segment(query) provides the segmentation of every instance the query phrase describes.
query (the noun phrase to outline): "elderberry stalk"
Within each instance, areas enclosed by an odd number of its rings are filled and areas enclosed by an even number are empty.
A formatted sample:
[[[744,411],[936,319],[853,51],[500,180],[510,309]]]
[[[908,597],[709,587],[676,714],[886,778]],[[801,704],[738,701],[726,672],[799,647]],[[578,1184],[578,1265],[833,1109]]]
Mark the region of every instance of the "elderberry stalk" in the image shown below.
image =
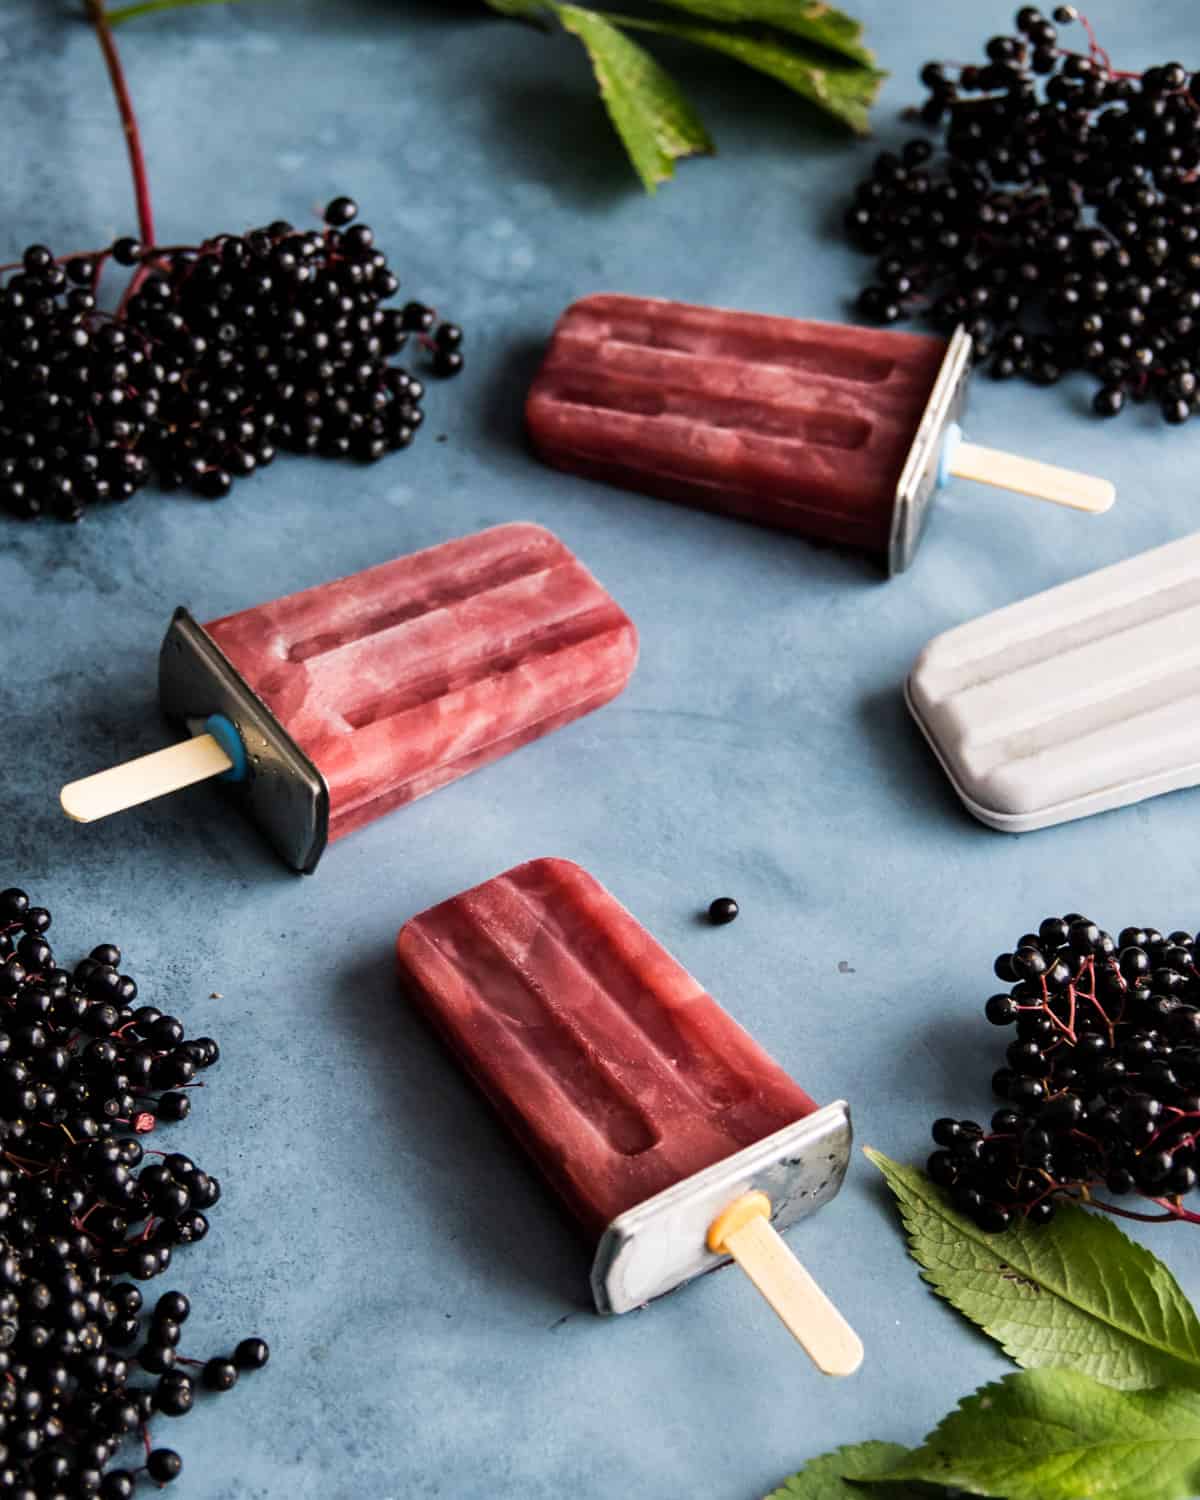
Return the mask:
[[[919,114],[926,125],[943,131],[940,154],[926,138],[879,156],[846,213],[846,229],[856,246],[879,257],[875,276],[858,298],[862,316],[885,323],[922,314],[944,331],[963,324],[992,376],[1052,385],[1068,370],[1085,370],[1100,383],[1092,404],[1098,416],[1115,416],[1130,402],[1155,401],[1168,424],[1186,423],[1196,408],[1200,374],[1200,77],[1175,60],[1137,74],[1117,70],[1085,19],[1070,6],[1058,7],[1050,19],[1030,5],[1017,13],[1015,33],[990,38],[980,64],[927,63],[920,75],[929,95]],[[1082,43],[1064,46],[1059,27],[1081,23]]]
[[[1200,1183],[1200,940],[1189,932],[1126,927],[1116,940],[1080,913],[1047,919],[996,960],[995,973],[1012,988],[987,1000],[986,1019],[1015,1033],[991,1087],[1005,1105],[992,1116],[990,1130],[971,1120],[940,1119],[932,1126],[936,1150],[927,1163],[931,1179],[949,1191],[957,1208],[987,1231],[1003,1231],[1019,1217],[1037,1225],[1051,1219],[1057,1199],[1071,1198],[1135,1219],[1200,1222],[1182,1200]],[[1146,1212],[1107,1201],[1130,1196],[1147,1201]]]
[[[105,60],[128,148],[140,237],[123,236],[104,250],[58,257],[42,244],[29,245],[18,263],[0,267],[0,509],[23,519],[46,515],[77,522],[91,503],[127,500],[152,479],[214,500],[227,494],[235,481],[274,461],[278,448],[371,462],[410,444],[422,419],[423,382],[394,361],[409,341],[426,352],[428,367],[440,377],[462,370],[462,330],[418,301],[385,309],[400,283],[350,197],[337,197],[327,206],[323,230],[303,232],[280,220],[242,235],[219,234],[195,246],[160,246],[156,241],[151,195],[138,123],[104,0],[85,0]],[[100,277],[109,263],[132,271],[115,313],[101,308]]]
[[[160,1295],[147,1319],[140,1285],[169,1268],[175,1248],[204,1239],[210,1210],[222,1196],[219,1181],[181,1152],[152,1150],[143,1144],[158,1123],[185,1118],[197,1073],[216,1063],[220,1049],[212,1038],[187,1039],[180,1019],[138,1000],[137,982],[120,971],[121,950],[103,942],[70,970],[59,965],[47,940],[52,914],[14,886],[0,892],[0,1409],[3,1414],[0,1489],[7,1495],[132,1495],[140,1475],[162,1485],[179,1476],[183,1461],[174,1449],[153,1445],[149,1423],[190,1411],[197,1383],[186,1367],[201,1367],[207,1388],[227,1391],[241,1372],[263,1367],[269,1355],[263,1339],[243,1339],[230,1359],[194,1360],[185,1353],[189,1299],[177,1290]]]

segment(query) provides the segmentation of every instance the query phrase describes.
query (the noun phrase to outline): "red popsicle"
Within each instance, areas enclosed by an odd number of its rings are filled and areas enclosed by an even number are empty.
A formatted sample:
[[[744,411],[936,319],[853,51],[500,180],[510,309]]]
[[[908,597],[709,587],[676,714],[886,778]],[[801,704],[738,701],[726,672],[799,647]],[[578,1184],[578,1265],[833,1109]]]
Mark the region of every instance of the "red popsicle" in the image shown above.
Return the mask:
[[[822,1110],[595,879],[570,861],[539,858],[413,917],[398,934],[397,959],[401,981],[581,1225],[596,1251],[592,1287],[600,1311],[625,1311],[722,1261],[705,1239],[721,1212],[750,1195],[765,1193],[780,1228],[830,1198],[840,1185],[849,1149],[849,1118],[842,1103]],[[858,1345],[841,1341],[842,1360]]]
[[[321,772],[330,790],[330,841],[603,704],[623,688],[635,664],[637,638],[630,620],[559,539],[542,527],[516,522],[450,542],[212,622],[204,629]]]
[[[899,571],[912,559],[932,492],[951,472],[1097,512],[1111,505],[1114,491],[1105,482],[961,442],[956,425],[964,399],[971,341],[962,330],[949,342],[936,337],[707,308],[656,299],[600,294],[577,301],[561,317],[527,401],[527,422],[534,445],[546,461],[574,473],[867,552]]]
[[[463,538],[201,625],[180,610],[167,633],[160,659],[160,696],[166,713],[194,736],[179,745],[72,784],[63,791],[64,810],[82,822],[216,774],[235,781],[247,809],[290,864],[312,870],[326,843],[606,703],[626,684],[636,662],[637,636],[627,616],[561,541],[540,526],[514,522]]]

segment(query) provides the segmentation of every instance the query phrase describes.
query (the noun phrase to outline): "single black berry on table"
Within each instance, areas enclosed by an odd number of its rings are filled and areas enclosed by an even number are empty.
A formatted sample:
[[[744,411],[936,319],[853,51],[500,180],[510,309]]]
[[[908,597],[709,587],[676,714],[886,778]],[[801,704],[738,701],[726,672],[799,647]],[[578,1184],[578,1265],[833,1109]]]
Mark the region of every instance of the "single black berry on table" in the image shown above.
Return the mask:
[[[240,1342],[234,1352],[234,1362],[239,1369],[246,1370],[260,1369],[265,1366],[269,1359],[269,1348],[265,1339],[255,1336],[244,1339]]]
[[[1117,71],[1085,19],[1071,6],[1057,6],[1050,21],[1034,6],[1018,11],[1013,35],[991,37],[980,64],[928,63],[919,75],[930,96],[919,111],[922,122],[943,132],[940,155],[924,138],[878,156],[871,174],[859,184],[844,221],[852,241],[879,261],[856,306],[864,318],[887,325],[920,313],[946,332],[961,324],[972,336],[976,358],[999,380],[1022,376],[1039,385],[1056,384],[1067,371],[1084,370],[1100,382],[1092,407],[1102,417],[1117,416],[1127,403],[1153,402],[1169,424],[1183,425],[1195,410],[1200,357],[1200,79],[1175,60],[1136,75]],[[1076,45],[1064,45],[1058,29],[1081,22]]]
[[[1180,929],[1165,937],[1154,928],[1126,927],[1116,940],[1080,913],[1049,917],[996,960],[995,970],[1013,989],[992,996],[984,1005],[988,1021],[1016,1031],[991,1087],[1004,1106],[993,1114],[987,1133],[976,1122],[943,1118],[933,1122],[928,1174],[980,1228],[997,1233],[1021,1219],[1038,1226],[1051,1220],[1057,1202],[1068,1199],[1143,1219],[1200,1222],[1200,1215],[1181,1201],[1200,1183],[1200,938]],[[1152,1201],[1137,1211],[1110,1200],[1134,1193]]]
[[[211,1037],[187,1038],[182,1020],[151,1005],[132,1008],[137,983],[121,971],[122,951],[111,943],[98,944],[72,968],[59,965],[46,938],[52,915],[15,886],[0,890],[0,1010],[0,1119],[0,1402],[5,1453],[0,1463],[0,1491],[7,1495],[125,1498],[135,1493],[139,1474],[121,1447],[128,1436],[147,1452],[144,1473],[160,1485],[176,1478],[183,1467],[177,1452],[152,1446],[149,1425],[159,1417],[182,1416],[192,1407],[196,1383],[184,1367],[203,1364],[206,1384],[221,1390],[267,1362],[265,1342],[245,1339],[231,1358],[195,1361],[183,1349],[190,1304],[183,1292],[169,1291],[156,1299],[149,1317],[141,1286],[166,1271],[175,1249],[203,1238],[220,1185],[186,1154],[151,1149],[147,1136],[170,1113],[162,1099],[190,1099],[196,1073],[214,1064],[220,1051]],[[35,246],[28,263],[44,263]]]
[[[708,909],[709,920],[715,925],[725,925],[735,920],[739,913],[738,903],[732,897],[721,897],[713,900]]]

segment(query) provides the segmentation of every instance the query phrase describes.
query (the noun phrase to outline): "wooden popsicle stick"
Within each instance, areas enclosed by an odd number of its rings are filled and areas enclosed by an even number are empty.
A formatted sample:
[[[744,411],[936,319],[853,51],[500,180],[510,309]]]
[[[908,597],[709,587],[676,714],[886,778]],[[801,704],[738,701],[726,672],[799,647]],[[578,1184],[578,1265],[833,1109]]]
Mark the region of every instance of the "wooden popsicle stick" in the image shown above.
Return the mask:
[[[79,822],[88,823],[154,799],[230,770],[234,764],[231,758],[212,735],[205,733],[71,783],[61,789],[60,802],[67,816]]]
[[[948,470],[953,475],[1013,491],[1092,514],[1101,514],[1110,509],[1116,498],[1115,486],[1107,480],[965,441],[957,442],[949,457]]]
[[[731,1255],[823,1374],[846,1377],[859,1369],[864,1353],[861,1340],[770,1223],[770,1200],[761,1192],[751,1192],[738,1199],[715,1220],[707,1235],[710,1250]]]

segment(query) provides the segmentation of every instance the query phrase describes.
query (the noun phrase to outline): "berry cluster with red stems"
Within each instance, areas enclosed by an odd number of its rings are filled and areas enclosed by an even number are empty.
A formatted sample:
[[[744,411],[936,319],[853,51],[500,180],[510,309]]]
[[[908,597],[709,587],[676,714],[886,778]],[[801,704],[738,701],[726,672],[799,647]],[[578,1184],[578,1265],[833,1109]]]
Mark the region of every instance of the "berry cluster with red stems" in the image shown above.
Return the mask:
[[[147,247],[126,236],[103,252],[57,259],[45,245],[30,245],[0,287],[0,507],[21,518],[46,514],[77,521],[91,503],[126,500],[151,480],[213,499],[226,495],[235,481],[274,461],[277,449],[371,462],[409,445],[423,419],[421,379],[394,361],[410,342],[427,352],[426,367],[441,377],[462,369],[461,330],[419,302],[388,308],[399,282],[351,199],[342,196],[328,205],[322,230],[300,231],[282,220],[240,235],[222,235],[195,247]],[[133,269],[126,294],[114,315],[100,310],[96,293],[108,261]]]
[[[1200,1221],[1182,1200],[1200,1183],[1200,946],[1191,933],[1127,927],[1114,939],[1082,914],[1048,918],[995,961],[996,974],[1013,987],[987,1000],[986,1019],[1016,1032],[991,1087],[1004,1106],[992,1116],[990,1130],[971,1120],[939,1119],[932,1128],[936,1150],[927,1163],[931,1179],[949,1191],[957,1208],[987,1231],[1003,1231],[1020,1218],[1037,1225],[1052,1218],[1056,1201],[1069,1198],[1143,1221]],[[1146,1199],[1149,1212],[1109,1201]]]
[[[919,117],[944,133],[940,155],[926,137],[879,156],[869,177],[860,183],[844,222],[855,245],[879,258],[874,278],[857,300],[862,316],[887,324],[923,313],[944,332],[964,325],[972,336],[976,357],[997,380],[1020,376],[1048,386],[1072,369],[1090,372],[1100,383],[1092,405],[1099,416],[1116,416],[1128,402],[1154,401],[1170,424],[1187,422],[1200,401],[1200,80],[1175,60],[1137,74],[1119,71],[1074,6],[1058,6],[1051,20],[1029,5],[1017,13],[1015,34],[991,37],[981,64],[928,63],[920,77],[930,93]],[[1063,47],[1059,27],[1078,22],[1084,34],[1081,48]]]
[[[158,1123],[185,1118],[197,1073],[218,1061],[219,1047],[210,1037],[187,1039],[181,1021],[151,1005],[136,1006],[137,982],[120,971],[121,951],[104,942],[70,970],[59,966],[46,936],[52,916],[15,887],[0,891],[0,1494],[55,1500],[125,1500],[141,1474],[162,1485],[183,1469],[179,1453],[151,1442],[151,1419],[184,1415],[193,1407],[197,1378],[210,1391],[228,1391],[241,1372],[265,1365],[269,1349],[261,1338],[243,1339],[229,1359],[189,1360],[179,1348],[191,1303],[177,1290],[161,1295],[144,1322],[141,1284],[167,1271],[177,1247],[200,1242],[208,1232],[207,1214],[222,1196],[219,1181],[181,1153],[152,1150],[145,1144]],[[122,1462],[120,1450],[140,1438],[142,1459]]]
[[[235,481],[272,462],[278,449],[372,462],[409,445],[422,421],[423,382],[394,361],[407,344],[423,350],[433,375],[452,376],[462,369],[462,330],[416,300],[396,309],[382,305],[398,291],[398,279],[351,198],[339,196],[327,205],[322,229],[303,231],[282,220],[240,234],[220,234],[192,247],[158,243],[140,130],[104,0],[83,0],[109,73],[129,156],[139,230],[102,250],[58,256],[41,243],[27,246],[19,262],[0,267],[0,510],[24,519],[47,515],[78,522],[92,503],[127,500],[152,479],[214,500],[227,494]],[[114,313],[100,306],[100,280],[108,263],[129,269],[128,283]]]

